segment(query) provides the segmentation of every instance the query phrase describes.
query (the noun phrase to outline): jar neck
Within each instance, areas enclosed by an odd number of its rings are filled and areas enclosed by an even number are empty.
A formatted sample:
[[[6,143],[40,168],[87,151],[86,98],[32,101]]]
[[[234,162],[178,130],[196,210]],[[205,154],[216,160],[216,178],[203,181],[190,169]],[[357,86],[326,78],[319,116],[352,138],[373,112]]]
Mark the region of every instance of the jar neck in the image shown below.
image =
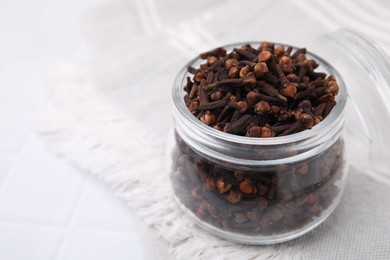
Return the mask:
[[[254,140],[250,141],[254,138],[242,137],[237,139],[245,139],[250,142],[237,142],[223,136],[231,134],[222,133],[225,135],[215,135],[218,130],[216,130],[204,125],[206,127],[199,127],[188,120],[175,108],[174,113],[175,131],[186,144],[195,152],[215,163],[230,163],[234,165],[238,165],[251,167],[264,166],[273,166],[305,160],[318,154],[324,151],[337,141],[341,135],[344,122],[344,112],[330,125],[314,135],[308,135],[305,139],[295,140],[294,135],[291,135],[292,138],[283,138],[285,142],[279,142],[278,137],[261,140]],[[304,130],[309,132],[312,130]]]
[[[311,129],[287,136],[266,138],[258,138],[239,136],[219,131],[208,126],[203,123],[190,113],[185,104],[184,99],[185,92],[183,88],[187,76],[190,76],[186,69],[189,66],[197,67],[203,61],[197,57],[191,61],[180,71],[175,80],[172,93],[174,105],[174,115],[175,129],[177,133],[183,140],[186,144],[196,152],[214,162],[228,162],[236,165],[257,166],[271,166],[303,160],[316,155],[323,151],[335,142],[340,137],[344,122],[344,118],[347,96],[345,85],[342,79],[335,69],[323,59],[309,52],[306,56],[315,60],[320,64],[320,68],[326,73],[335,76],[339,83],[340,89],[337,99],[337,104],[329,115],[320,123]],[[227,46],[223,46],[228,50],[241,45],[240,43]]]

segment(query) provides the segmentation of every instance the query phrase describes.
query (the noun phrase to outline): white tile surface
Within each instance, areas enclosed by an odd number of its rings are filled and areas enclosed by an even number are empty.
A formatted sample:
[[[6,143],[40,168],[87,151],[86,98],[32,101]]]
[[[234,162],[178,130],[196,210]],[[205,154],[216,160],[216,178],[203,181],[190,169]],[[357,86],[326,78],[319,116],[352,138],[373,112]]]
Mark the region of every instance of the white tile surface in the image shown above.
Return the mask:
[[[90,7],[109,0],[73,0],[65,1],[55,0],[19,1],[5,0],[0,2],[0,89],[1,93],[0,98],[0,260],[44,260],[77,259],[88,260],[111,259],[143,259],[143,247],[132,211],[120,200],[113,195],[109,188],[92,177],[85,175],[55,156],[46,149],[34,131],[31,124],[33,114],[48,102],[44,78],[44,64],[48,59],[59,58],[74,62],[87,61],[88,53],[81,29],[81,14]]]
[[[90,181],[86,186],[86,190],[81,199],[79,209],[76,214],[75,227],[80,228],[106,230],[128,232],[137,232],[137,226],[136,222],[133,218],[133,215],[131,211],[124,203],[113,196],[107,196],[107,191],[110,188],[105,185],[100,183],[95,183],[95,181]]]
[[[28,136],[29,132],[29,118],[24,109],[20,104],[16,104],[13,102],[1,101],[0,117],[2,122],[0,125],[0,152],[10,153],[14,154],[18,152],[22,147],[23,142],[25,142]]]
[[[128,256],[128,259],[140,259],[143,257],[142,250],[142,245],[137,237],[131,235],[112,233],[106,233],[78,231],[72,234],[72,235],[65,253],[58,259],[63,260],[77,260],[92,259],[96,260],[119,259],[124,259],[123,256]]]
[[[31,133],[29,137],[26,142],[23,152],[23,156],[28,159],[37,161],[41,160],[48,161],[46,160],[54,161],[58,161],[58,160],[57,156],[48,150],[45,146],[42,139],[41,140],[37,133]]]
[[[0,192],[0,221],[12,221],[32,223],[38,223],[44,225],[65,225],[69,220],[73,212],[74,206],[79,198],[84,179],[84,175],[80,174],[70,167],[64,164],[60,161],[54,162],[44,161],[38,162],[21,159],[18,164],[11,168],[7,181]]]
[[[8,159],[4,158],[0,158],[0,187],[2,186],[2,182],[6,176],[10,167],[11,167],[11,161]]]
[[[12,227],[0,225],[0,259],[25,260],[37,259],[42,260],[49,260],[54,259],[62,241],[63,237],[59,232],[27,227],[12,226]]]

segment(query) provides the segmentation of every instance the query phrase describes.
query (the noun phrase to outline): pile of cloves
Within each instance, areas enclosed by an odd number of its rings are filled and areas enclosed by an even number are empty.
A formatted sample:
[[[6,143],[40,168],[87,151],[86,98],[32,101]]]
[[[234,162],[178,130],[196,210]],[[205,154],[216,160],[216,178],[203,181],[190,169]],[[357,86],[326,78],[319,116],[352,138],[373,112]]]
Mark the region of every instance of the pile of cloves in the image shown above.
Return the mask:
[[[253,236],[265,236],[288,233],[300,230],[327,213],[327,209],[332,208],[339,197],[339,184],[345,170],[342,138],[334,139],[320,152],[315,152],[311,157],[283,164],[258,167],[235,165],[227,160],[214,160],[193,149],[176,133],[176,147],[172,155],[173,167],[171,175],[173,190],[180,203],[202,221],[222,230]],[[309,129],[322,121],[336,105],[336,99],[339,89],[335,77],[314,70],[320,66],[315,60],[307,58],[306,49],[295,49],[263,41],[257,49],[247,44],[228,52],[222,47],[203,53],[199,57],[206,61],[197,68],[188,67],[188,72],[194,76],[187,78],[184,101],[190,112],[208,126],[227,133],[256,138],[285,136]],[[256,155],[266,160],[278,160],[280,155],[248,144],[245,148],[254,150]],[[289,153],[299,153],[293,149]]]
[[[198,154],[193,150],[176,134],[176,147],[172,154],[174,163],[171,177],[174,193],[184,207],[202,221],[222,230],[252,236],[265,236],[288,233],[301,229],[310,224],[330,207],[334,202],[339,194],[338,181],[342,178],[344,165],[343,154],[343,141],[340,139],[323,152],[304,161],[280,165],[273,169],[261,168],[257,171],[251,171],[244,167],[233,167],[229,164],[217,164]]]
[[[228,133],[251,137],[271,137],[288,135],[308,129],[321,122],[331,111],[336,104],[335,98],[340,90],[335,77],[315,70],[319,65],[315,60],[306,58],[306,48],[293,50],[293,48],[268,42],[262,42],[258,48],[254,48],[250,44],[246,44],[239,48],[235,48],[229,53],[222,47],[200,54],[200,58],[206,61],[197,68],[188,67],[188,72],[194,75],[187,78],[187,82],[184,87],[186,94],[184,98],[186,105],[193,115],[206,124],[216,129]]]

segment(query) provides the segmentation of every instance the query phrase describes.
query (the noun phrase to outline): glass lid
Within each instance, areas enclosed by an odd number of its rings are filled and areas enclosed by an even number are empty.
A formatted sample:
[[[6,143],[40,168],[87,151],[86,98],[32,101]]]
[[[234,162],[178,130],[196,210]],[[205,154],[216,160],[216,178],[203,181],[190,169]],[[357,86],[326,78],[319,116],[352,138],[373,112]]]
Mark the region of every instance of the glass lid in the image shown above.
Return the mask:
[[[335,67],[342,77],[348,89],[349,103],[346,117],[345,136],[351,164],[356,168],[362,169],[366,172],[375,171],[377,178],[390,183],[390,134],[387,133],[390,131],[390,59],[380,47],[380,46],[365,36],[355,31],[347,29],[341,29],[334,32],[317,37],[310,48],[315,53],[322,57]]]

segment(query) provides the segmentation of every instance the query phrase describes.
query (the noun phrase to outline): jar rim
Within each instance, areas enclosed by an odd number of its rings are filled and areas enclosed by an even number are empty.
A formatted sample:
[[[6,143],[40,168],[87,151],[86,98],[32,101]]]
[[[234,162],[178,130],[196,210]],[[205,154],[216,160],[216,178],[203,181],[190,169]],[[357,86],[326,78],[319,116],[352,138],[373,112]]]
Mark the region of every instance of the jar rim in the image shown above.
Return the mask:
[[[307,129],[300,132],[284,136],[262,138],[258,138],[236,135],[217,130],[205,124],[195,117],[189,110],[185,104],[184,99],[185,92],[184,89],[184,82],[187,76],[191,75],[187,70],[188,66],[192,66],[194,64],[203,60],[198,56],[189,61],[179,72],[176,77],[172,89],[172,97],[175,109],[181,114],[195,127],[210,136],[227,141],[232,143],[265,146],[271,146],[297,142],[308,139],[321,133],[331,126],[336,121],[340,119],[345,110],[347,101],[347,90],[344,81],[335,68],[325,60],[319,56],[307,50],[306,55],[312,58],[322,66],[332,75],[336,77],[339,87],[339,92],[336,98],[336,105],[325,119],[311,129]],[[250,41],[248,42],[239,42],[221,46],[229,51],[235,47],[239,47],[245,44],[258,45],[263,41]],[[298,49],[297,47],[287,44],[279,43],[275,42],[275,45],[282,45],[286,47],[290,47],[294,50]]]

